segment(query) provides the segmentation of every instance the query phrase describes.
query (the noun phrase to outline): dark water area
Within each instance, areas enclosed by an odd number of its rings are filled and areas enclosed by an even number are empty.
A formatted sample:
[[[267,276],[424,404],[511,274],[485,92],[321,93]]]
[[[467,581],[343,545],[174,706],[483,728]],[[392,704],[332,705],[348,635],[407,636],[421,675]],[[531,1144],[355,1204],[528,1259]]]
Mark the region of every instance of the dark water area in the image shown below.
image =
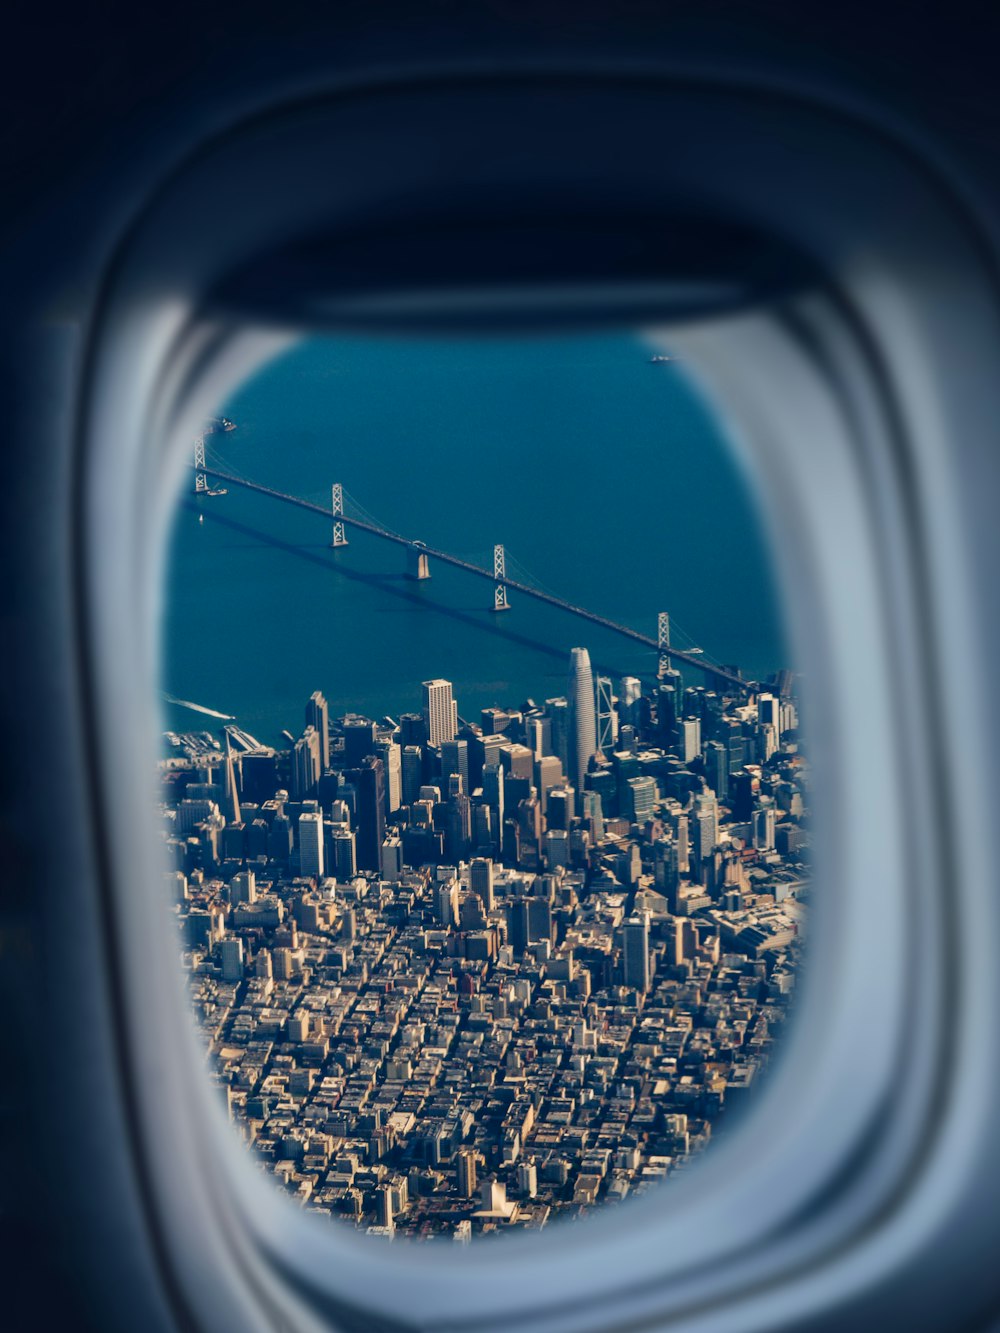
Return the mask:
[[[606,334],[556,338],[444,340],[349,338],[309,339],[274,361],[219,408],[238,429],[208,437],[209,463],[327,506],[336,480],[383,526],[488,566],[494,541],[506,544],[509,573],[655,637],[658,611],[670,611],[677,646],[694,641],[719,662],[737,664],[753,678],[787,665],[767,542],[715,417],[676,363],[651,364],[651,348],[632,336]],[[421,680],[441,676],[453,681],[460,715],[474,722],[488,704],[515,705],[564,693],[570,647],[586,646],[598,670],[650,679],[657,668],[655,652],[512,592],[510,611],[496,616],[489,583],[432,562],[430,581],[406,579],[402,549],[352,530],[347,548],[333,552],[328,520],[232,486],[224,497],[180,496],[168,564],[162,686],[165,693],[228,714],[264,742],[276,743],[282,728],[300,732],[306,699],[318,687],[336,716],[351,709],[377,718],[419,708]],[[214,729],[222,723],[186,708],[164,703],[164,725],[176,730]],[[702,684],[702,674],[684,667],[685,683]]]

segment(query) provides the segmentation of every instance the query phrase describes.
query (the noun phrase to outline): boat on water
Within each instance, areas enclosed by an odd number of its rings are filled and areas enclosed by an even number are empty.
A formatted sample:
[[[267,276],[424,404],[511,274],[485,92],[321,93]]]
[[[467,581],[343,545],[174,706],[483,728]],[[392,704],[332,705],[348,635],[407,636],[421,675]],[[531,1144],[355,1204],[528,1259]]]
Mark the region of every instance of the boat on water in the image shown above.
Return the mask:
[[[204,427],[203,434],[207,435],[232,431],[236,429],[236,423],[227,417],[211,417],[206,420]]]
[[[651,357],[650,360],[650,364],[668,363],[676,361],[677,358],[671,355],[659,354]]]

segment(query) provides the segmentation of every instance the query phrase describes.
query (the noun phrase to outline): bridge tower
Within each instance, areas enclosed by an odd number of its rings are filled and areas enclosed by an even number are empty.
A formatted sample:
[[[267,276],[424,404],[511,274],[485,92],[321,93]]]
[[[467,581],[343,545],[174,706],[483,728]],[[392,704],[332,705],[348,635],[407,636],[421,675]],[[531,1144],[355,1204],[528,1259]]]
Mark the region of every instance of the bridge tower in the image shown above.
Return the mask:
[[[659,679],[663,679],[670,668],[671,662],[669,653],[670,645],[670,635],[669,614],[661,611],[658,615],[658,631],[657,635],[659,656],[657,674]]]
[[[431,578],[427,553],[423,548],[423,543],[414,543],[407,548],[407,573],[410,578],[418,581],[422,581]]]
[[[332,487],[332,511],[333,517],[332,540],[331,544],[333,548],[345,547],[348,543],[344,521],[343,488],[341,483],[335,483]]]
[[[194,457],[195,479],[194,490],[196,494],[208,494],[209,490],[206,467],[206,458],[204,436],[198,436],[194,444]]]
[[[495,582],[493,611],[498,612],[510,609],[507,594],[505,567],[505,553],[503,544],[494,544],[494,576]]]

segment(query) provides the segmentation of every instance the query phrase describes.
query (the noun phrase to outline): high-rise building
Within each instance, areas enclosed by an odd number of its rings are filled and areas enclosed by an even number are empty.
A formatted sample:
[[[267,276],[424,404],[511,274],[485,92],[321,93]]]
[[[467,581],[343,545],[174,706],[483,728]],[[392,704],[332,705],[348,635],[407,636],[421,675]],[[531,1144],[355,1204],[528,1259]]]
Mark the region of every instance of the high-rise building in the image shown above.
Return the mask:
[[[357,871],[356,846],[356,833],[345,825],[335,825],[329,829],[329,838],[332,856],[332,864],[331,869],[337,880],[343,883],[353,879]]]
[[[533,757],[531,751],[527,747],[515,742],[508,742],[503,745],[499,752],[500,761],[509,777],[526,779],[530,783],[533,776]]]
[[[624,812],[632,822],[640,824],[653,817],[658,796],[657,785],[654,777],[646,775],[629,778],[625,784],[626,794],[626,808]]]
[[[569,702],[566,698],[558,697],[546,700],[545,707],[550,723],[551,753],[560,759],[565,774],[570,772],[570,739],[571,723]]]
[[[643,912],[626,921],[622,928],[623,950],[623,974],[625,984],[646,993],[650,986],[649,943],[649,916],[647,912]]]
[[[774,806],[764,806],[753,813],[753,844],[756,849],[762,851],[772,851],[775,847],[776,812]]]
[[[679,757],[686,764],[690,763],[700,754],[701,746],[701,723],[699,718],[685,718],[680,725]]]
[[[772,726],[778,734],[781,728],[780,709],[780,700],[770,693],[762,693],[758,699],[758,726]]]
[[[374,753],[376,738],[376,726],[372,720],[353,714],[347,714],[343,721],[344,751],[344,764],[346,768],[357,768],[364,758]]]
[[[314,728],[319,736],[321,772],[326,772],[330,766],[329,720],[327,702],[321,692],[317,690],[310,697],[305,709],[305,722]]]
[[[234,907],[241,903],[253,903],[256,899],[255,875],[253,870],[248,869],[235,875],[230,883],[230,904]]]
[[[423,696],[423,711],[429,745],[436,747],[455,738],[457,731],[457,704],[453,698],[452,683],[441,678],[422,682]]]
[[[380,875],[382,880],[389,882],[396,882],[401,878],[403,866],[403,855],[401,838],[396,833],[389,833],[382,844],[380,862]]]
[[[292,795],[298,802],[309,798],[315,791],[321,772],[320,736],[315,727],[310,724],[306,726],[304,733],[295,744],[292,759]]]
[[[551,727],[551,719],[543,715],[529,717],[526,721],[526,744],[538,761],[542,756],[551,755],[552,750]]]
[[[298,818],[298,828],[300,863],[300,872],[303,877],[322,877],[324,873],[324,835],[322,813],[317,809],[304,811]]]
[[[605,753],[615,748],[618,734],[618,716],[615,709],[612,682],[608,676],[598,675],[595,680],[596,706],[597,749]]]
[[[492,911],[495,905],[494,888],[493,863],[492,859],[483,857],[475,857],[470,861],[469,878],[469,886],[471,891],[479,896],[487,913]]]
[[[463,789],[467,794],[469,790],[469,769],[468,742],[464,739],[454,739],[441,742],[441,772],[443,785],[447,787],[447,778],[453,774],[460,774],[463,781]]]
[[[519,1193],[525,1197],[530,1198],[536,1197],[538,1189],[537,1167],[534,1158],[527,1160],[522,1160],[517,1167],[517,1185]]]
[[[568,831],[575,816],[575,789],[570,786],[553,787],[549,792],[546,809],[547,827],[552,830],[564,830]]]
[[[538,792],[544,814],[547,810],[547,795],[550,790],[561,786],[565,780],[560,760],[555,755],[547,754],[535,759],[534,772],[534,784]]]
[[[229,824],[234,825],[241,823],[241,816],[238,787],[234,757],[232,751],[228,731],[225,735],[226,753],[224,767],[224,791],[221,811]]]
[[[403,802],[402,791],[402,768],[401,749],[398,743],[390,738],[376,740],[375,753],[382,761],[385,772],[385,805],[387,817],[395,814]]]
[[[706,862],[718,841],[718,807],[715,794],[710,790],[704,789],[694,797],[690,822],[691,826],[691,853],[699,866]]]
[[[422,748],[427,744],[427,729],[425,720],[422,714],[414,713],[402,713],[399,718],[401,746],[418,746]]]
[[[589,823],[592,843],[600,843],[604,837],[604,823],[601,799],[598,791],[586,789],[579,794],[581,816]]]
[[[576,789],[582,789],[590,760],[597,750],[594,680],[587,648],[576,647],[571,650],[568,690],[570,713],[569,759],[568,776]]]
[[[475,1197],[477,1182],[476,1155],[473,1149],[462,1149],[457,1156],[457,1185],[459,1194],[466,1199]]]
[[[222,940],[220,947],[220,956],[222,980],[226,982],[236,982],[242,980],[244,969],[244,960],[243,941],[236,936]]]
[[[401,758],[402,802],[407,805],[412,805],[419,797],[419,792],[423,782],[423,753],[421,747],[414,745],[405,745],[402,750]]]
[[[435,888],[435,909],[438,922],[443,928],[450,928],[458,923],[458,903],[459,891],[457,882],[453,877],[437,884]]]
[[[381,847],[385,834],[385,771],[381,759],[373,754],[368,754],[362,761],[359,768],[352,771],[352,779],[358,790],[357,839],[357,862],[361,870],[379,871]]]
[[[507,924],[507,938],[515,957],[520,958],[528,947],[529,935],[528,900],[522,897],[514,899],[508,903],[506,908]]]
[[[728,794],[729,752],[727,747],[718,740],[711,740],[705,743],[704,751],[705,771],[707,783],[719,800],[725,801]]]
[[[622,676],[619,685],[618,708],[619,717],[622,724],[636,725],[635,705],[642,693],[640,679],[630,676]]]

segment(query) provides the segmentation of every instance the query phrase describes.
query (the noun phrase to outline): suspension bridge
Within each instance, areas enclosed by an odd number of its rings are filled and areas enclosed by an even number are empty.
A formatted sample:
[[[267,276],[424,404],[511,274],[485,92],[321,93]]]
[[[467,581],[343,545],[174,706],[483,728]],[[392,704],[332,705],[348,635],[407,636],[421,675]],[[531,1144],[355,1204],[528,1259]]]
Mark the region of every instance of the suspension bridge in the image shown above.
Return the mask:
[[[356,530],[396,545],[405,552],[408,574],[417,581],[430,578],[431,561],[453,567],[493,584],[493,611],[508,611],[510,591],[539,601],[657,652],[660,674],[675,660],[729,685],[745,690],[747,683],[737,674],[709,658],[701,649],[680,648],[670,643],[670,619],[666,612],[659,613],[656,638],[635,630],[507,573],[507,554],[502,543],[494,545],[492,567],[482,565],[395,532],[379,524],[355,502],[359,515],[345,511],[345,490],[339,482],[332,485],[330,506],[277,490],[207,462],[204,444],[200,439],[195,450],[195,493],[202,496],[222,493],[207,485],[210,477],[228,486],[240,487],[326,518],[332,525],[331,545],[335,550],[348,546],[347,530]]]

